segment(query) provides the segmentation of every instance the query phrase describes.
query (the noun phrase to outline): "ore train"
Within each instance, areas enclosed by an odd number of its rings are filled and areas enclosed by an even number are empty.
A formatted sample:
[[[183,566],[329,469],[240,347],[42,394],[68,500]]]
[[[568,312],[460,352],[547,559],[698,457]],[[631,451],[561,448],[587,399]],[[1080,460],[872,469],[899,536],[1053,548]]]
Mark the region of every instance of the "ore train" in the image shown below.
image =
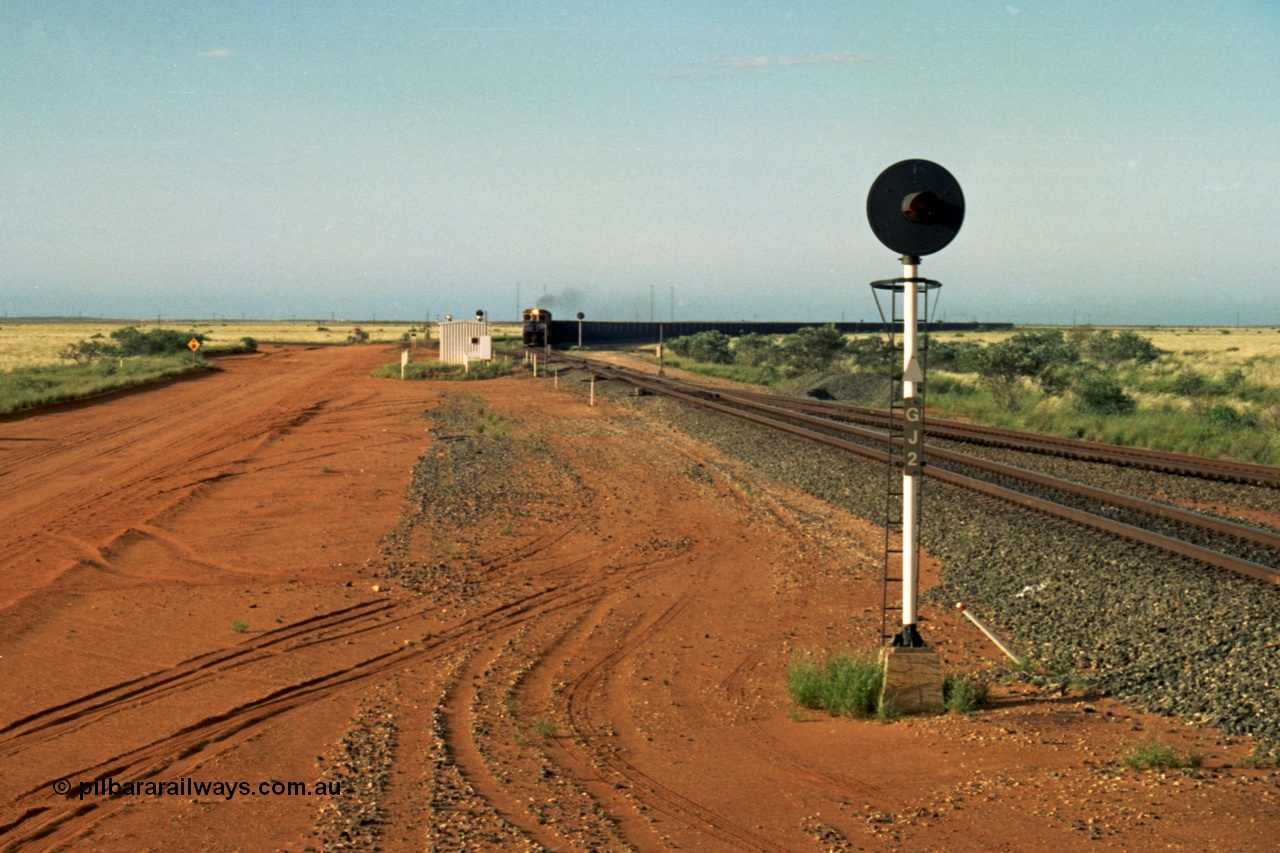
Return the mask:
[[[543,347],[549,345],[552,314],[548,311],[537,307],[523,310],[522,319],[522,340],[525,347]]]

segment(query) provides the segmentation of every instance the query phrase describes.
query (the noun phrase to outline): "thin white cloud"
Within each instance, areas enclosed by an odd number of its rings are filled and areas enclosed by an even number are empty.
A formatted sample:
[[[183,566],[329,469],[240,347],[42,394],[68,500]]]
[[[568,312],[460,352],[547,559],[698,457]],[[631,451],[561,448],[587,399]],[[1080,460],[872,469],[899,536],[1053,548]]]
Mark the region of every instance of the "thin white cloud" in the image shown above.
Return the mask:
[[[872,61],[877,57],[869,54],[837,53],[824,53],[801,57],[772,57],[768,56],[746,57],[736,57],[707,63],[710,67],[723,68],[757,70],[778,67],[848,64]]]
[[[195,56],[203,58],[226,59],[235,55],[235,51],[229,48],[222,47],[198,51]]]

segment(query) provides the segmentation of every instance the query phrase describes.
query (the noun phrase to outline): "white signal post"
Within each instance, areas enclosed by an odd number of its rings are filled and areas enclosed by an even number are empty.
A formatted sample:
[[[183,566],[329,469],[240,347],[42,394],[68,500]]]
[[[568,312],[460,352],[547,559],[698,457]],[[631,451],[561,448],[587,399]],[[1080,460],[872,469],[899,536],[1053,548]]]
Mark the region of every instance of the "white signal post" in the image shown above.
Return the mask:
[[[903,283],[903,407],[902,460],[903,469],[902,568],[903,599],[902,632],[894,643],[915,648],[925,645],[916,630],[918,577],[918,518],[923,459],[923,407],[919,393],[925,377],[917,358],[918,300],[922,284],[925,291],[940,284],[917,276],[921,257],[944,248],[957,234],[964,217],[964,199],[958,183],[943,167],[926,160],[914,159],[899,161],[882,172],[873,183],[867,198],[867,217],[874,235],[887,247],[900,254],[904,272],[901,279],[871,283],[874,289]],[[886,585],[888,581],[889,556],[886,552]]]
[[[903,571],[902,645],[916,645],[918,640],[916,608],[918,587],[918,511],[920,474],[918,457],[911,465],[909,442],[904,450],[903,485],[902,561]],[[917,279],[919,258],[903,255],[904,302],[903,323],[903,378],[904,418],[910,419],[920,414],[915,404],[917,384],[923,377],[916,359],[918,320],[918,302]],[[909,426],[904,423],[904,440]]]

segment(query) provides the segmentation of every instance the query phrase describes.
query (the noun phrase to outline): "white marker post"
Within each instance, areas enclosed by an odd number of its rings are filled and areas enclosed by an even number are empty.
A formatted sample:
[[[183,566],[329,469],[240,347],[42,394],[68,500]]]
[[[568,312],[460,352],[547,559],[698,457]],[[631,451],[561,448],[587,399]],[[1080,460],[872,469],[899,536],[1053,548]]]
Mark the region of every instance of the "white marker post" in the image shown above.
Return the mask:
[[[961,602],[956,602],[955,607],[977,627],[1002,651],[1017,665],[1021,666],[1023,662],[1000,638]]]

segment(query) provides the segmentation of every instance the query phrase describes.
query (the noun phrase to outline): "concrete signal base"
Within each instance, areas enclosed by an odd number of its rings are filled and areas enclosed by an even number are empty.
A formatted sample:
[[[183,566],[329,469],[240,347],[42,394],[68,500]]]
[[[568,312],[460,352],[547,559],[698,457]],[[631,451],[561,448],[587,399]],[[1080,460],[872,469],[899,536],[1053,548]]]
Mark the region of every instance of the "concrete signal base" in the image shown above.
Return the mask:
[[[943,713],[945,709],[943,698],[943,676],[940,657],[934,650],[927,648],[898,647],[885,647],[880,650],[880,659],[884,669],[884,679],[880,699],[881,706],[890,705],[903,715]]]

